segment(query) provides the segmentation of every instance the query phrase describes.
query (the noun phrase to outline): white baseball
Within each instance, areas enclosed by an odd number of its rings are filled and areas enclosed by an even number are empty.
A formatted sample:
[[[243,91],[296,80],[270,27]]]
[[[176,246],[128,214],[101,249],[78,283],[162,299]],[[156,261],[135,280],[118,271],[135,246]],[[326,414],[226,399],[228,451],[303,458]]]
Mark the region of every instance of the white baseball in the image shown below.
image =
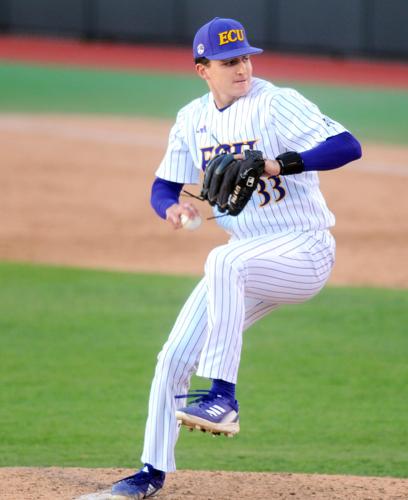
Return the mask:
[[[185,214],[181,214],[180,218],[183,228],[184,228],[191,231],[196,230],[202,224],[202,220],[200,216],[199,215],[192,219],[191,219]]]

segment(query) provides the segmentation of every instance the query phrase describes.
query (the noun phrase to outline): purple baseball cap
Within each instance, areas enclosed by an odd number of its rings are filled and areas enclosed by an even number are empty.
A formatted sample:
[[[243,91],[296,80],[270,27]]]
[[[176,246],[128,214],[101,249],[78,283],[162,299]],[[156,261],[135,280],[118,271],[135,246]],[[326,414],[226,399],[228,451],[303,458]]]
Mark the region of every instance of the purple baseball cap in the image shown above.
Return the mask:
[[[193,54],[194,58],[204,57],[210,60],[221,60],[228,59],[244,55],[258,54],[263,52],[263,50],[249,45],[244,28],[238,21],[232,19],[216,17],[201,27],[197,32],[194,38],[193,45]]]

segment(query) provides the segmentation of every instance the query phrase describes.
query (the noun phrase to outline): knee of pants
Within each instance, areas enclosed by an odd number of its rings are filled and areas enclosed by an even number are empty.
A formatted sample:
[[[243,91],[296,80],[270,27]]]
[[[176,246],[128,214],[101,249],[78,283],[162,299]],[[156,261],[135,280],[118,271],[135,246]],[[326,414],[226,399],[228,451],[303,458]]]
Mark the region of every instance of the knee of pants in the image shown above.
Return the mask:
[[[223,273],[228,272],[229,275],[233,271],[238,275],[242,275],[245,269],[244,264],[235,253],[228,248],[228,245],[223,245],[213,249],[208,256],[205,265],[205,272],[206,276],[219,276]]]
[[[166,376],[169,382],[172,377],[182,374],[189,374],[197,364],[197,360],[192,356],[188,356],[185,347],[179,344],[175,345],[167,342],[158,356],[157,361],[156,371],[162,373],[166,373]]]

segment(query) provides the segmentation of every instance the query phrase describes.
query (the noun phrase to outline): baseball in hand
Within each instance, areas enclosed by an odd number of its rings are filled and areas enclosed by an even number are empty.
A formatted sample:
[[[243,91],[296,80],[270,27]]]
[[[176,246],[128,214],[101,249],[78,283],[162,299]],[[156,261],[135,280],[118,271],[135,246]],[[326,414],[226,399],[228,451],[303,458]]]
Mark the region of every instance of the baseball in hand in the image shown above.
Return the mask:
[[[185,214],[181,214],[180,218],[182,226],[186,229],[192,231],[197,229],[202,224],[202,220],[200,216],[199,215],[192,219],[191,219]]]

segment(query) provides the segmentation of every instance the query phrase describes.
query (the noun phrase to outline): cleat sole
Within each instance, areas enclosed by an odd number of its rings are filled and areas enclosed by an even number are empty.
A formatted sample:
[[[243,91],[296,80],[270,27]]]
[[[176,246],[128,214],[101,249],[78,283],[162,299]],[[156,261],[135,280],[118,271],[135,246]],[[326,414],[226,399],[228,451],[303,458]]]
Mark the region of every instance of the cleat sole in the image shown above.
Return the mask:
[[[177,420],[183,425],[187,427],[191,431],[195,429],[201,430],[203,432],[208,432],[214,435],[220,435],[221,433],[228,437],[232,437],[239,432],[240,428],[239,423],[239,419],[235,422],[227,422],[216,424],[194,416],[178,411],[176,413]]]

